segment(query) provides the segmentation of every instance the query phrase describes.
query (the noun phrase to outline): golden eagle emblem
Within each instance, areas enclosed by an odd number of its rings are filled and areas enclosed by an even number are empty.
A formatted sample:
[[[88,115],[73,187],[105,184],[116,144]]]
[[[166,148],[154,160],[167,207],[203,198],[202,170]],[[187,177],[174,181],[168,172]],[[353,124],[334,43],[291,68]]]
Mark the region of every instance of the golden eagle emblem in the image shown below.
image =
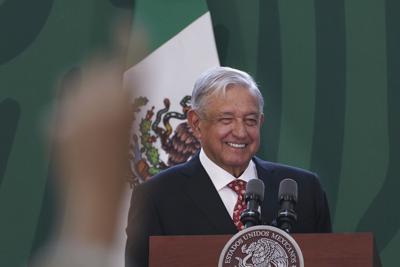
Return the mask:
[[[200,149],[200,143],[195,137],[191,129],[186,120],[188,112],[190,108],[190,96],[184,96],[179,103],[182,108],[180,112],[170,110],[171,104],[170,99],[165,98],[163,102],[164,107],[156,112],[154,106],[147,110],[146,115],[140,121],[139,126],[139,130],[131,134],[130,156],[130,164],[129,183],[133,186],[148,179],[162,170],[174,165],[185,162]],[[136,115],[148,102],[147,97],[140,97],[134,100],[134,121]],[[161,150],[168,155],[166,162],[161,159],[160,154]],[[175,120],[176,127],[174,130],[171,121]]]

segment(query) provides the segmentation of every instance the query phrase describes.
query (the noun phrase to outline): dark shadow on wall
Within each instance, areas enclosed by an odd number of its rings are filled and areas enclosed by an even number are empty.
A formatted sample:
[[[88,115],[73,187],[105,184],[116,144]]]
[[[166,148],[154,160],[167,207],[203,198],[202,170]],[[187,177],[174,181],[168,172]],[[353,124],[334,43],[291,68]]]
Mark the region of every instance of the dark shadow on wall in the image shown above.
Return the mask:
[[[277,161],[279,146],[281,118],[282,112],[282,69],[280,23],[278,5],[278,0],[272,0],[270,1],[260,1],[259,6],[259,23],[258,58],[256,79],[265,98],[264,114],[266,114],[267,119],[262,130],[262,144],[260,147],[260,152],[266,160]]]
[[[19,103],[15,100],[10,98],[6,98],[0,102],[0,186],[1,186],[7,167],[8,160],[12,149],[20,115],[21,112]]]
[[[229,29],[225,26],[221,24],[218,24],[213,27],[215,37],[219,60],[221,65],[226,65],[227,55],[228,55],[226,47],[230,46],[229,45],[231,35]]]
[[[212,19],[214,30],[214,34],[220,62],[221,66],[228,66],[245,70],[245,52],[243,42],[244,42],[242,34],[240,30],[240,23],[238,20],[240,11],[234,2],[230,0],[224,0],[216,1],[208,0],[207,3]]]
[[[331,211],[335,211],[338,194],[338,189],[341,170],[343,139],[344,133],[346,93],[346,58],[345,15],[344,0],[331,1],[315,0],[316,47],[316,88],[314,128],[311,159],[311,170],[316,172],[320,175],[322,183],[327,192],[329,202]]]
[[[0,65],[5,63],[11,60],[20,54],[31,44],[32,44],[44,26],[50,13],[54,0],[42,0],[38,1],[26,0],[6,0],[0,7]]]
[[[50,158],[49,167],[43,199],[39,217],[32,246],[30,260],[37,254],[38,250],[48,242],[50,238],[55,238],[56,233],[55,225],[57,222],[62,220],[63,208],[58,200],[57,175],[57,171],[55,168],[55,150],[53,148],[50,154]],[[57,97],[59,102],[67,92],[67,89],[74,88],[78,88],[78,86],[73,86],[81,82],[81,71],[79,67],[73,67],[67,72],[61,80]],[[57,119],[56,120],[52,123],[57,123]],[[57,118],[57,114],[55,112],[55,117]],[[52,111],[56,112],[56,110]]]
[[[400,224],[400,214],[396,208],[398,201],[398,190],[400,186],[400,182],[399,178],[400,174],[400,122],[399,118],[400,110],[400,49],[400,31],[399,27],[400,23],[400,3],[396,0],[386,0],[386,27],[387,61],[388,111],[389,155],[389,163],[385,181],[381,189],[361,219],[357,227],[357,231],[364,232],[372,232],[374,233],[379,251],[382,251],[389,243],[399,230]]]

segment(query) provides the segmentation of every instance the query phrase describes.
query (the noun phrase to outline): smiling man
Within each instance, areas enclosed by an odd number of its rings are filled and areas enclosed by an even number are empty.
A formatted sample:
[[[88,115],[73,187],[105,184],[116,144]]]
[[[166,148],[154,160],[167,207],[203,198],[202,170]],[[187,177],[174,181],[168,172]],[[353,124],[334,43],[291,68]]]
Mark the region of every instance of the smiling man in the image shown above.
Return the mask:
[[[266,224],[270,224],[276,216],[279,208],[278,196],[279,184],[284,178],[291,178],[297,182],[299,191],[296,209],[298,217],[297,223],[293,228],[293,233],[331,232],[330,214],[325,194],[316,175],[310,172],[296,168],[264,161],[255,156],[260,144],[260,130],[264,120],[263,110],[264,100],[254,80],[246,72],[226,67],[216,67],[205,72],[196,81],[192,94],[192,108],[188,113],[188,123],[201,144],[201,150],[186,163],[169,168],[138,187],[133,193],[127,231],[126,267],[139,267],[148,265],[148,244],[150,235],[190,235],[233,234],[244,228],[239,218],[244,205],[243,194],[247,182],[251,179],[262,179],[265,185],[265,195],[261,210],[262,221]]]
[[[212,92],[208,92],[203,89],[204,85],[196,84],[195,90],[193,96],[193,109],[189,111],[188,119],[195,136],[200,140],[205,156],[217,165],[235,177],[239,177],[247,167],[251,159],[257,151],[260,143],[260,128],[263,121],[262,107],[263,103],[262,98],[256,87],[246,88],[244,81],[237,80],[235,84],[228,80],[219,89]],[[208,99],[197,104],[197,98],[208,97]]]

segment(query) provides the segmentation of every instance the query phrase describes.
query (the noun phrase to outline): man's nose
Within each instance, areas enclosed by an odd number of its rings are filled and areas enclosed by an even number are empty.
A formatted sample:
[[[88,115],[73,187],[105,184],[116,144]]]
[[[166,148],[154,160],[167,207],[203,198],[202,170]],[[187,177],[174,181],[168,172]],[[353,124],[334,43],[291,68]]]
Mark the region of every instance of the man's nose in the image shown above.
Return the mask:
[[[235,137],[242,138],[246,137],[247,133],[246,127],[244,121],[242,120],[236,120],[233,126],[233,130],[232,132]]]

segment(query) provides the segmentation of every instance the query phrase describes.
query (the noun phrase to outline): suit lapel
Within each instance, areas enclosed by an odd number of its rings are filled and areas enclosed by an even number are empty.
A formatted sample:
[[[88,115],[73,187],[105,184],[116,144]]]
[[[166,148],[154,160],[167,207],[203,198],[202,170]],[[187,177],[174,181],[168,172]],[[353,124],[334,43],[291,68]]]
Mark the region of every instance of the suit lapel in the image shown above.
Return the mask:
[[[184,189],[189,197],[194,203],[194,212],[200,212],[204,214],[204,219],[211,223],[215,228],[215,233],[236,233],[237,231],[235,226],[211,180],[201,164],[197,153],[186,165],[184,173],[186,177],[186,182]],[[264,182],[265,188],[265,193],[261,212],[263,223],[270,224],[275,217],[276,210],[278,203],[278,198],[277,194],[278,190],[278,186],[275,181],[274,176],[274,169],[273,165],[254,157],[253,159],[256,165],[258,178]]]
[[[225,207],[220,197],[211,180],[201,164],[199,158],[198,154],[191,159],[191,160],[186,166],[185,174],[187,177],[185,188],[188,197],[192,199],[195,205],[195,209],[199,212],[203,213],[205,220],[209,221],[215,228],[216,233],[233,233],[237,232],[232,220]]]

